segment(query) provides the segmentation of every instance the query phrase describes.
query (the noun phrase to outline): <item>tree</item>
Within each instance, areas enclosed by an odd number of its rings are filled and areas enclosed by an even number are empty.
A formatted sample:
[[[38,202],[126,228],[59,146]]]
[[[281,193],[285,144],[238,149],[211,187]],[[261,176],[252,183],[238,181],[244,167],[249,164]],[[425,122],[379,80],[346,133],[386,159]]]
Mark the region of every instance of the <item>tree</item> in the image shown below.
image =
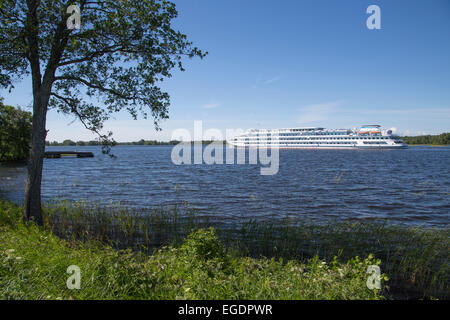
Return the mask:
[[[77,143],[69,139],[67,139],[63,141],[62,144],[64,146],[75,146],[76,144]]]
[[[0,161],[9,161],[22,160],[28,158],[31,140],[31,113],[23,110],[19,108],[15,108],[11,106],[4,105],[0,99]]]
[[[402,138],[407,144],[428,145],[426,144],[437,145],[446,145],[450,144],[450,133],[443,133],[439,135],[434,135],[414,136],[410,136],[402,137]]]
[[[135,120],[140,112],[145,119],[150,113],[157,129],[159,120],[168,118],[169,95],[157,86],[163,79],[171,76],[171,70],[175,68],[183,71],[182,56],[203,58],[206,54],[191,44],[185,35],[173,29],[171,23],[177,16],[175,4],[164,0],[80,0],[76,1],[52,0],[0,0],[0,85],[11,90],[14,82],[26,75],[31,75],[33,99],[32,142],[29,160],[23,214],[25,220],[33,219],[37,224],[42,224],[41,205],[41,182],[46,133],[46,116],[49,108],[54,108],[61,112],[74,115],[90,130],[96,133],[104,146],[109,146],[112,132],[102,133],[103,122],[113,113],[126,108]],[[73,11],[67,14],[69,5],[77,4],[81,14],[81,29],[70,29]]]

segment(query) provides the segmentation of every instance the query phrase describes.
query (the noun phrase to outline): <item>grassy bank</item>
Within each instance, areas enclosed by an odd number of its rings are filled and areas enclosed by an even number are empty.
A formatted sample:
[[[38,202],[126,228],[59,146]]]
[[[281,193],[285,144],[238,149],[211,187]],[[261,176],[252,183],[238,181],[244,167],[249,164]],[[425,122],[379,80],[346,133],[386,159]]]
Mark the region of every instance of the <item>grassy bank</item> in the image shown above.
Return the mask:
[[[227,250],[212,229],[204,229],[191,233],[181,244],[162,247],[149,256],[142,251],[118,250],[102,242],[91,240],[62,239],[54,234],[51,230],[22,222],[20,217],[21,209],[17,206],[4,202],[0,202],[0,299],[7,299],[378,299],[382,298],[377,290],[369,290],[366,285],[367,277],[366,269],[369,265],[380,264],[371,257],[361,259],[356,257],[344,263],[336,260],[326,263],[315,257],[305,262],[246,257],[233,250]],[[81,289],[67,290],[66,283],[69,276],[66,272],[69,265],[77,265],[81,271]]]
[[[229,225],[204,214],[202,215],[188,207],[176,207],[147,210],[126,208],[115,206],[100,206],[82,202],[72,203],[62,201],[50,203],[45,210],[46,225],[62,238],[85,240],[93,239],[110,243],[113,247],[124,249],[129,248],[135,251],[141,251],[151,254],[153,249],[170,244],[180,244],[191,230],[214,227],[219,238],[225,246],[245,256],[258,258],[262,256],[287,260],[307,261],[316,255],[325,261],[332,261],[336,255],[340,261],[344,262],[356,256],[365,257],[372,253],[381,261],[381,270],[390,277],[388,287],[383,290],[383,295],[390,298],[410,299],[433,298],[449,299],[450,259],[450,228],[436,229],[391,225],[381,222],[344,222],[332,221],[322,225],[308,223],[291,217],[283,219],[260,221],[242,221],[237,224]]]

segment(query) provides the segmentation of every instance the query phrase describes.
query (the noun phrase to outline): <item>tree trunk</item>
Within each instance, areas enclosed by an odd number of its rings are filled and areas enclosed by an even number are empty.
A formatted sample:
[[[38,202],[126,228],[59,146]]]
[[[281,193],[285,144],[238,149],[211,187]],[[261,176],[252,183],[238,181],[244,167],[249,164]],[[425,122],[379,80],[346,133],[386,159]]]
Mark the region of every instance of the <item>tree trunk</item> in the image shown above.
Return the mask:
[[[33,105],[32,132],[32,141],[28,166],[27,178],[25,190],[25,196],[23,210],[23,218],[25,222],[31,220],[41,226],[43,222],[42,216],[41,197],[41,187],[43,163],[45,150],[46,128],[46,116],[48,103],[50,94],[44,87],[39,85],[38,88],[34,87],[33,94],[34,98]]]

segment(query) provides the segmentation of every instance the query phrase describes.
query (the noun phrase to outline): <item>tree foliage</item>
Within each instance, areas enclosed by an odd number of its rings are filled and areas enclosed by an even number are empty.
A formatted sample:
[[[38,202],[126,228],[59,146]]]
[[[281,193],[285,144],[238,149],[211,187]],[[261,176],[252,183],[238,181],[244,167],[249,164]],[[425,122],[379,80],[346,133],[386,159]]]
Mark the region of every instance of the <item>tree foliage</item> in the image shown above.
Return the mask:
[[[7,161],[22,160],[27,158],[29,153],[31,138],[31,113],[15,107],[4,105],[0,100],[0,161]]]
[[[37,69],[42,84],[51,84],[48,106],[64,113],[75,115],[88,129],[100,134],[104,122],[113,113],[125,109],[135,118],[140,114],[145,118],[151,114],[157,129],[159,121],[168,117],[169,95],[160,89],[159,84],[164,78],[171,77],[171,69],[176,68],[183,70],[182,57],[203,57],[207,54],[192,45],[185,35],[173,29],[171,23],[177,16],[175,5],[169,1],[147,0],[82,0],[78,1],[50,0],[0,0],[0,84],[4,87],[12,88],[14,80]],[[81,8],[81,30],[67,30],[68,6],[76,3]],[[108,138],[111,134],[101,134],[102,139]]]
[[[443,133],[439,135],[432,135],[414,136],[410,136],[402,137],[402,138],[407,144],[428,145],[449,145],[450,143],[450,133]]]

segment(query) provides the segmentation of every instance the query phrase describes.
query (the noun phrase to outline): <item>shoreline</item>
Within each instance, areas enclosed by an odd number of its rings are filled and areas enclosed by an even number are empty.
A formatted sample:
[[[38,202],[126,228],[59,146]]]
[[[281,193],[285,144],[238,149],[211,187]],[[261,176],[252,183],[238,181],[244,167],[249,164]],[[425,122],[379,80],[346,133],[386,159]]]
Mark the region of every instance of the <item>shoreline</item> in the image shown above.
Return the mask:
[[[153,144],[155,145],[147,144],[149,145],[141,144],[143,145],[137,144],[119,144],[112,146],[112,148],[117,147],[123,146],[140,147],[149,147],[170,146],[175,146],[175,144],[172,144],[168,143],[166,144]],[[101,145],[72,145],[74,146],[66,145],[48,145],[45,147],[97,147],[101,147]],[[449,147],[450,145],[450,144],[439,145],[433,144],[408,144],[408,146],[419,146],[440,147]],[[204,142],[201,144],[207,144],[212,143],[209,141],[208,142]],[[232,145],[230,144],[225,142],[222,144],[227,145]],[[184,143],[189,143],[193,144],[193,142],[186,142]],[[281,146],[280,149],[282,148]]]
[[[408,146],[420,146],[435,147],[449,147],[450,145],[446,144],[448,145],[443,145],[427,144],[408,144]]]
[[[448,285],[445,280],[450,274],[448,263],[450,259],[448,250],[450,230],[400,226],[391,226],[378,222],[344,222],[319,225],[296,223],[288,220],[248,221],[231,228],[219,223],[210,221],[204,216],[196,216],[194,212],[182,212],[178,209],[149,211],[143,215],[142,211],[129,208],[108,208],[85,203],[59,202],[45,205],[45,218],[46,230],[51,230],[52,236],[58,237],[63,241],[87,243],[94,241],[102,245],[111,246],[118,252],[128,250],[151,257],[161,248],[168,245],[178,249],[193,231],[215,229],[215,233],[227,252],[233,252],[240,257],[257,261],[262,257],[279,261],[293,261],[304,264],[316,257],[327,263],[331,263],[336,255],[341,263],[345,263],[357,257],[367,257],[374,253],[374,258],[380,260],[380,268],[390,279],[387,283],[389,289],[385,288],[380,295],[390,299],[448,298]],[[7,202],[2,202],[3,206],[20,213],[20,207]]]
[[[149,256],[140,251],[120,250],[105,240],[66,238],[57,237],[48,227],[39,227],[31,223],[22,223],[20,216],[20,208],[0,201],[0,257],[3,264],[0,270],[0,299],[7,299],[86,300],[111,299],[118,300],[122,299],[169,300],[181,299],[192,300],[272,300],[276,299],[291,300],[319,299],[338,300],[348,299],[371,300],[384,299],[379,289],[367,287],[366,268],[378,266],[380,262],[371,255],[365,258],[356,257],[344,262],[335,260],[328,263],[316,257],[305,261],[287,261],[264,258],[252,258],[225,247],[212,228],[194,230],[178,244],[173,244],[157,249]],[[77,290],[70,290],[68,269],[79,271]],[[383,286],[387,277],[382,273],[380,280]]]

